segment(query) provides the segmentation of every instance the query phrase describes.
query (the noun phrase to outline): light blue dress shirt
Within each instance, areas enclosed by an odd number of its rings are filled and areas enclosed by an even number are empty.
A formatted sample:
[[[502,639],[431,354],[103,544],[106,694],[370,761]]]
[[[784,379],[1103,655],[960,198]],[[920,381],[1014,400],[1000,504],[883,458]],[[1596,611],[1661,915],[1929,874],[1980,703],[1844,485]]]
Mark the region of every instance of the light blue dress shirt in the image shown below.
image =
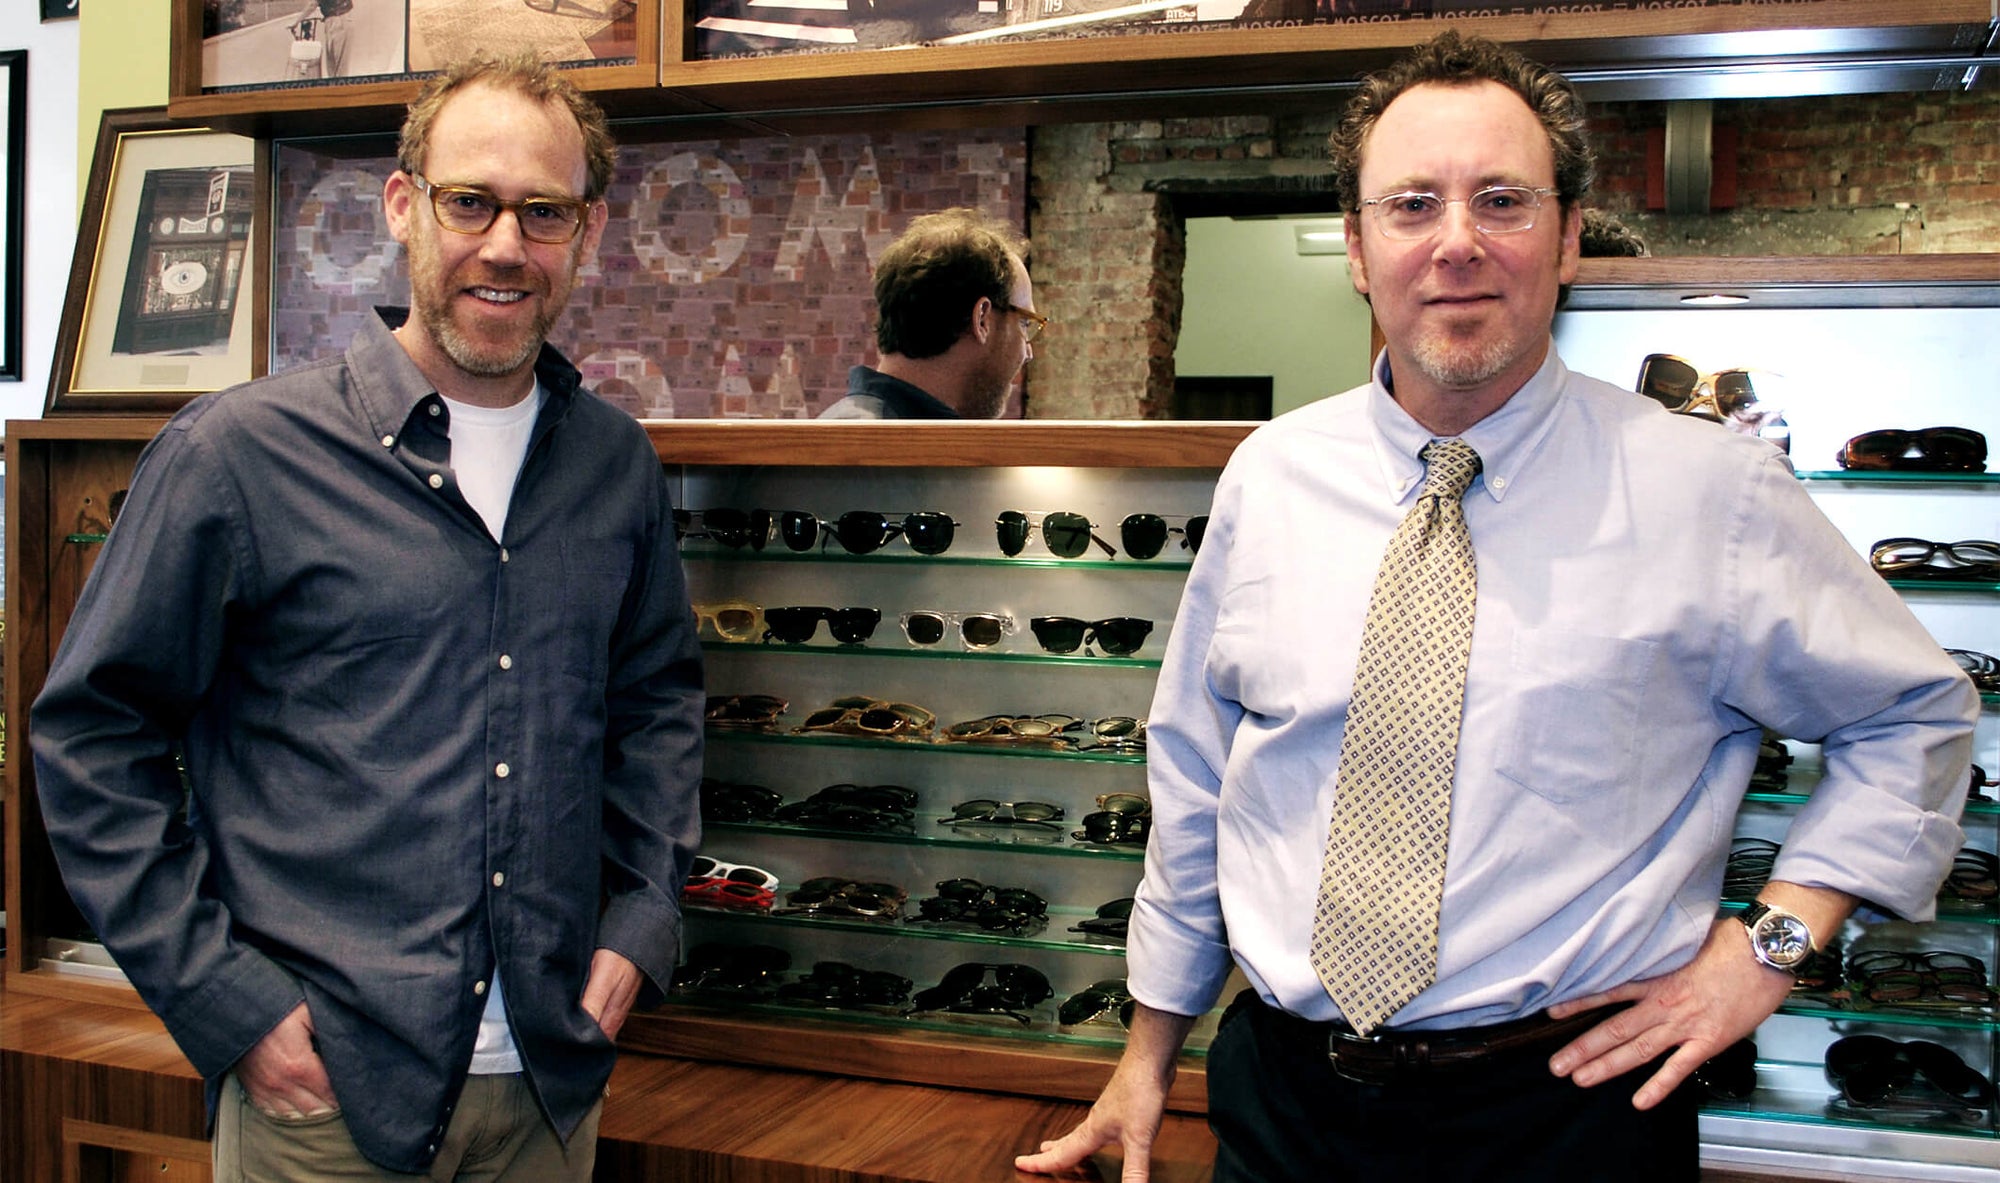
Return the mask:
[[[1455,781],[1437,980],[1390,1021],[1393,1028],[1491,1025],[1684,965],[1715,920],[1728,842],[1765,727],[1824,744],[1825,775],[1791,824],[1774,878],[1845,891],[1908,919],[1926,919],[1962,833],[1958,826],[1979,703],[1970,681],[1810,500],[1777,450],[1566,369],[1552,349],[1542,368],[1507,404],[1463,434],[1484,462],[1464,505],[1477,557],[1479,594]],[[1264,1002],[1311,1020],[1339,1018],[1306,955],[1358,643],[1380,554],[1421,486],[1419,451],[1432,437],[1387,392],[1380,360],[1374,382],[1267,423],[1240,445],[1218,483],[1205,544],[1190,574],[1149,718],[1149,776],[1155,821],[1129,933],[1129,988],[1143,1003],[1172,1013],[1200,1014],[1215,1003],[1234,958]]]

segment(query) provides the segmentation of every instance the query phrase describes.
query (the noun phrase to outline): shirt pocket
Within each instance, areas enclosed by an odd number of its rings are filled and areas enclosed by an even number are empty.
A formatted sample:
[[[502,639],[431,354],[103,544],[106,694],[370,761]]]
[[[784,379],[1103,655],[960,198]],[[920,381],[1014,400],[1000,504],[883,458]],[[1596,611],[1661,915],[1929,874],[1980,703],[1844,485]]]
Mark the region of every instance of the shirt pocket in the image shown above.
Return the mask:
[[[1521,630],[1514,638],[1503,692],[1508,695],[1508,716],[1496,761],[1496,771],[1530,791],[1558,804],[1584,801],[1636,781],[1643,710],[1658,648],[1654,642],[1548,630]]]

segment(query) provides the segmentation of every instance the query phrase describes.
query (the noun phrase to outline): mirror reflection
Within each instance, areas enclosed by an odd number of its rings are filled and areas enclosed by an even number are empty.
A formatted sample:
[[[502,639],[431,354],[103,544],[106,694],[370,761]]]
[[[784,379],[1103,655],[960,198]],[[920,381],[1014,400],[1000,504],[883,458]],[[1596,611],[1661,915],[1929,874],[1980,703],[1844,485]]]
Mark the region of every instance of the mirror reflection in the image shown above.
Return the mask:
[[[850,366],[876,364],[872,266],[912,216],[954,206],[976,207],[1027,232],[1036,311],[1057,326],[1042,335],[1004,414],[1038,418],[1259,418],[1357,382],[1366,369],[1367,310],[1349,289],[1324,172],[1329,112],[1314,116],[1246,115],[941,131],[648,143],[644,127],[619,128],[623,147],[605,244],[554,337],[604,394],[641,418],[811,418],[844,395]],[[1601,171],[1594,202],[1659,256],[1831,256],[2000,252],[2000,160],[1992,149],[2000,92],[1967,91],[1690,102],[1594,102]],[[408,275],[380,220],[380,187],[393,163],[388,142],[292,141],[278,148],[273,368],[286,368],[342,347],[371,305],[405,300]]]

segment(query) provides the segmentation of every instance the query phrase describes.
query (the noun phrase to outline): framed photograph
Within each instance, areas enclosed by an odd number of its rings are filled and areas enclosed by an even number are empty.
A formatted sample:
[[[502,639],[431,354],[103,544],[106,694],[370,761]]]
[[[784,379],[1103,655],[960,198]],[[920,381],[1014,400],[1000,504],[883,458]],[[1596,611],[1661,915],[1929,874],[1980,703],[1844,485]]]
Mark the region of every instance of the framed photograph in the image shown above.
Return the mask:
[[[25,240],[25,156],[26,50],[0,51],[0,134],[4,135],[5,161],[0,170],[0,381],[19,381],[23,375],[23,291]]]
[[[318,85],[361,78],[404,75],[409,69],[406,47],[407,0],[202,0],[201,85],[213,89]]]
[[[60,19],[74,19],[80,16],[80,0],[40,0],[41,21],[45,22]]]
[[[258,146],[250,137],[172,124],[160,108],[106,111],[97,139],[51,376],[46,413],[155,413],[177,407],[197,395],[247,380],[261,369],[257,341],[258,269],[253,264],[253,223],[265,177]]]

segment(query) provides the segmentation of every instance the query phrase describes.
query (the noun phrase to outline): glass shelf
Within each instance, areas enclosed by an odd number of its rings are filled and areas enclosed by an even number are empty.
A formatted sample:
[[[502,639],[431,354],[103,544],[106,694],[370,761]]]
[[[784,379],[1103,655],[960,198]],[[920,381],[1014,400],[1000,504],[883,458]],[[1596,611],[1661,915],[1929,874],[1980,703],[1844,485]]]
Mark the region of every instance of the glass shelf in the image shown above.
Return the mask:
[[[860,555],[837,551],[792,552],[784,549],[734,550],[725,547],[682,544],[681,555],[684,562],[842,564],[960,566],[983,568],[1047,569],[1170,573],[1184,578],[1192,564],[1192,558],[1160,557],[1151,560],[1084,558],[1067,559],[1030,553],[1015,557],[992,554],[955,554],[923,555],[908,551],[886,550]]]
[[[1832,470],[1799,470],[1795,475],[1803,481],[1906,486],[1913,485],[1963,485],[1976,486],[2000,484],[2000,473],[1946,473],[1903,471],[1854,471],[1836,469]]]
[[[1065,655],[1042,653],[967,651],[956,647],[892,648],[867,645],[813,644],[790,644],[767,642],[703,641],[703,651],[730,655],[777,654],[789,656],[887,658],[912,658],[928,660],[994,662],[1110,669],[1114,668],[1158,670],[1162,664],[1159,658],[1101,656],[1078,653]]]
[[[1899,1025],[1984,1031],[1991,1028],[1997,1016],[1995,1006],[1900,1006],[1868,1003],[1850,1004],[1809,994],[1795,993],[1779,1009],[1777,1013],[1850,1023],[1874,1025]]]
[[[788,825],[774,822],[750,823],[704,822],[707,832],[771,833],[813,839],[832,839],[901,845],[950,847],[957,850],[986,850],[1139,862],[1144,856],[1144,846],[1091,844],[1075,841],[1067,824],[1059,835],[1031,827],[981,826],[946,827],[937,825],[937,815],[926,815],[917,819],[913,835]]]
[[[1890,587],[1903,591],[1926,591],[1957,595],[1966,593],[1989,594],[2000,590],[2000,582],[1909,579],[1890,578],[1886,581]]]
[[[943,1012],[915,1015],[884,1007],[860,1008],[833,1008],[719,995],[687,994],[671,996],[668,1005],[709,1013],[831,1020],[904,1031],[923,1031],[978,1035],[1026,1041],[1119,1049],[1126,1043],[1124,1031],[1114,1023],[1091,1022],[1064,1029],[1057,1021],[1058,1000],[1052,999],[1027,1010],[1034,1021],[1026,1027],[1004,1016],[957,1015]],[[1212,1012],[1197,1023],[1183,1047],[1184,1054],[1204,1058],[1221,1012]]]
[[[712,741],[856,748],[879,750],[899,750],[1112,764],[1144,765],[1146,756],[1143,752],[1118,752],[1100,753],[996,744],[882,740],[842,735],[797,735],[784,731],[760,731],[710,727],[706,731],[707,738]]]
[[[1821,1092],[1772,1090],[1760,1087],[1747,1100],[1708,1100],[1701,1105],[1703,1115],[1776,1121],[1806,1125],[1850,1128],[1873,1132],[1890,1129],[1931,1134],[1986,1139],[1997,1137],[1990,1118],[1977,1123],[1940,1118],[1928,1119],[1899,1115],[1887,1110],[1841,1110],[1832,1102],[1838,1091],[1829,1083]],[[1760,1061],[1760,1074],[1765,1067]]]
[[[1095,916],[1094,910],[1071,908],[1050,908],[1045,925],[1037,932],[1019,936],[961,925],[898,919],[878,919],[805,914],[785,915],[750,909],[711,908],[684,903],[684,915],[752,927],[773,926],[869,933],[884,937],[929,939],[976,945],[1094,954],[1123,960],[1126,946],[1082,933],[1068,932],[1070,926]],[[903,906],[913,911],[918,907],[914,899]]]

